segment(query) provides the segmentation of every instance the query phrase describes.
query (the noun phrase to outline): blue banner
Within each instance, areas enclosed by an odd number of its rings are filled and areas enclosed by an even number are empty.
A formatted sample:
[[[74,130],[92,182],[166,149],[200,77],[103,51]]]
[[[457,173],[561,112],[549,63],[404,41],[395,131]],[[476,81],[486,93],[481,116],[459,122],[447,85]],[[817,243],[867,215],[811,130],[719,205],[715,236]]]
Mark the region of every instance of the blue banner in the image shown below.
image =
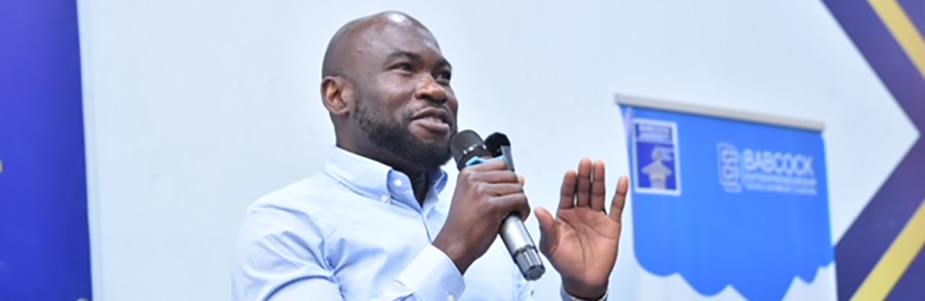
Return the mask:
[[[795,278],[811,284],[820,269],[833,263],[833,249],[830,228],[824,147],[820,132],[772,125],[625,105],[621,105],[627,130],[632,182],[635,252],[639,263],[647,272],[660,276],[679,274],[697,292],[705,296],[716,295],[730,285],[748,300],[780,300],[787,292]]]
[[[81,93],[81,76],[76,1],[14,0],[0,2],[0,300],[89,300],[91,296],[90,252],[87,207],[87,193]]]

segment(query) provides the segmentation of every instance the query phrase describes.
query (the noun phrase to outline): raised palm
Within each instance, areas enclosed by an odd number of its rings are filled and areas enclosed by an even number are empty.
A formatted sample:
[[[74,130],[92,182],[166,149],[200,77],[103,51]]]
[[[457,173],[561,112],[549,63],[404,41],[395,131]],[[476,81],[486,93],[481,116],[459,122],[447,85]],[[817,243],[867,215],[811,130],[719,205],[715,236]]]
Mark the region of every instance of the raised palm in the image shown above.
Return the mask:
[[[621,177],[611,206],[610,215],[605,210],[606,189],[604,164],[585,159],[580,162],[578,172],[570,171],[565,175],[561,191],[561,197],[557,214],[555,218],[546,210],[539,207],[536,212],[541,228],[540,248],[562,277],[563,286],[571,295],[588,299],[600,298],[606,293],[609,277],[616,260],[622,226],[621,215],[625,204],[628,182],[625,177]]]

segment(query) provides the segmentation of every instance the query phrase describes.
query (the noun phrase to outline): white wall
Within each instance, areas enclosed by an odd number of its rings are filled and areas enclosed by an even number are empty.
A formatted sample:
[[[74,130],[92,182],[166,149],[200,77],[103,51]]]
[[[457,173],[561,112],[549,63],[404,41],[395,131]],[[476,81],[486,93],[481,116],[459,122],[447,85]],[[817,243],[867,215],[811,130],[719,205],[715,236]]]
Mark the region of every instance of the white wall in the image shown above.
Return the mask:
[[[460,126],[485,132],[503,131],[513,139],[519,171],[529,178],[527,190],[534,206],[553,207],[562,173],[585,155],[607,161],[612,178],[627,171],[625,139],[613,96],[616,92],[815,120],[825,122],[834,239],[838,239],[918,135],[820,1],[534,1],[462,1],[453,3],[360,1],[320,3],[314,1],[86,0],[79,3],[87,128],[95,300],[229,300],[233,246],[245,206],[261,195],[319,171],[334,134],[319,98],[320,63],[327,41],[340,25],[354,18],[390,8],[412,13],[432,30],[454,67],[454,87],[460,100]],[[633,256],[631,235],[626,235],[613,282],[613,299],[634,298],[638,267]],[[554,300],[559,285],[556,273],[549,273],[538,284],[538,300]],[[541,151],[549,141],[568,146],[559,151]],[[535,218],[527,226],[536,231]]]

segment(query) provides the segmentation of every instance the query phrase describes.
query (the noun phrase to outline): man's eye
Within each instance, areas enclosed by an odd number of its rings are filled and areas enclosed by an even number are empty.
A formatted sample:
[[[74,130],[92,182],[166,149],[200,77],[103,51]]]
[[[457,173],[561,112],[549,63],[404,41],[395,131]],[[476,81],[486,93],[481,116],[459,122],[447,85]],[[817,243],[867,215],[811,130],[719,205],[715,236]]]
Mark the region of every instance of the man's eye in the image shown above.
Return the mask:
[[[402,63],[395,65],[393,68],[404,71],[410,72],[414,72],[414,66],[409,63]]]
[[[444,81],[449,82],[451,78],[451,73],[449,72],[439,72],[436,79],[439,81]]]

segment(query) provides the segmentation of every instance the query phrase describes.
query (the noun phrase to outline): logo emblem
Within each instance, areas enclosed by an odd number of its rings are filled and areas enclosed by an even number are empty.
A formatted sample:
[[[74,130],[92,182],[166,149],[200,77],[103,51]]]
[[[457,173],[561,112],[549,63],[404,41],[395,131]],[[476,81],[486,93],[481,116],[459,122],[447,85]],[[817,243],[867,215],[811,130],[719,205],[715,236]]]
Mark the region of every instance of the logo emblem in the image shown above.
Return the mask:
[[[786,152],[745,148],[740,152],[734,144],[720,141],[717,145],[717,156],[719,171],[719,183],[727,193],[740,193],[743,189],[751,191],[815,196],[817,192],[817,181],[813,167],[813,157],[808,155]]]
[[[634,173],[636,173],[635,189],[637,193],[659,194],[679,196],[681,192],[680,169],[677,124],[672,122],[642,119],[634,119],[632,137],[633,141],[635,166]]]
[[[741,192],[739,162],[739,154],[735,146],[729,143],[718,143],[717,148],[719,167],[719,182],[726,192],[733,193]]]

